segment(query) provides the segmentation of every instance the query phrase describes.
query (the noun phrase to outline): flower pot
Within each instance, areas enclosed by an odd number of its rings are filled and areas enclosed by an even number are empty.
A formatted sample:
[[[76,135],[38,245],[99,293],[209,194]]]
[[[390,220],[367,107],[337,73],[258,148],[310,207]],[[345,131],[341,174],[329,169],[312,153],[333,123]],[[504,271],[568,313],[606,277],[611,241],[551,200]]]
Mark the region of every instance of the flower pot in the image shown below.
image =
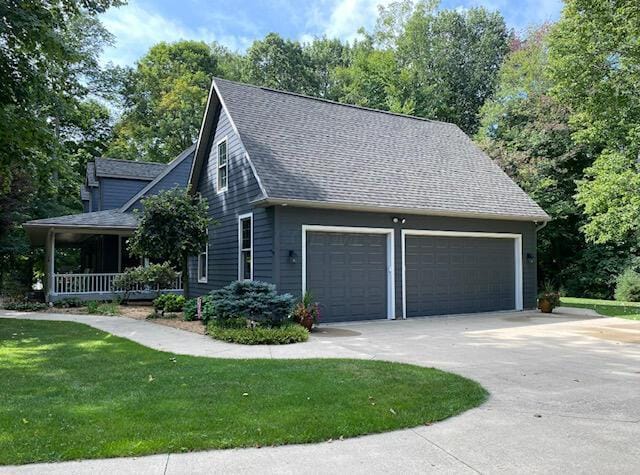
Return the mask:
[[[554,307],[552,302],[550,300],[546,299],[542,298],[544,299],[539,299],[538,306],[538,307],[542,313],[552,313]]]
[[[307,318],[305,318],[300,321],[300,324],[310,332],[311,332],[313,325],[313,320],[310,316]]]

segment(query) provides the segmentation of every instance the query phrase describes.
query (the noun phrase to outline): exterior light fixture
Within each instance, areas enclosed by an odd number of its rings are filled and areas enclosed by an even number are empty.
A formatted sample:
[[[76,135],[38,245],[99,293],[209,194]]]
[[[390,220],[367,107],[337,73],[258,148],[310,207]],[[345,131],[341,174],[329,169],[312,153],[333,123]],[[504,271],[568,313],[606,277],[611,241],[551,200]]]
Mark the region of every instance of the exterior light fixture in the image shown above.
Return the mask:
[[[401,224],[405,224],[407,219],[398,217],[393,217],[392,220],[393,223],[396,224],[400,223]]]
[[[289,261],[291,264],[295,264],[297,261],[297,255],[294,250],[290,250],[288,255],[289,259]]]
[[[533,264],[535,260],[535,259],[533,255],[534,254],[528,253],[526,255],[527,262],[530,264]]]

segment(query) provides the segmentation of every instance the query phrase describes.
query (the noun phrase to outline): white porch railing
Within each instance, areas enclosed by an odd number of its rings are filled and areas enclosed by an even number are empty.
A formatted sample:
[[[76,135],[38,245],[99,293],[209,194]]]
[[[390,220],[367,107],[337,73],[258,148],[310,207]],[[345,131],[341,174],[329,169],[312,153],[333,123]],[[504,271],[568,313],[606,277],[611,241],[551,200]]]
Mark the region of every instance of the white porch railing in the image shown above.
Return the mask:
[[[93,274],[54,274],[53,290],[57,294],[78,294],[109,293],[121,291],[121,289],[114,288],[113,283],[114,279],[121,274],[117,273],[95,273]],[[173,291],[182,290],[182,275],[178,274],[172,288],[160,289],[166,291]],[[152,291],[143,286],[134,289],[134,292]]]

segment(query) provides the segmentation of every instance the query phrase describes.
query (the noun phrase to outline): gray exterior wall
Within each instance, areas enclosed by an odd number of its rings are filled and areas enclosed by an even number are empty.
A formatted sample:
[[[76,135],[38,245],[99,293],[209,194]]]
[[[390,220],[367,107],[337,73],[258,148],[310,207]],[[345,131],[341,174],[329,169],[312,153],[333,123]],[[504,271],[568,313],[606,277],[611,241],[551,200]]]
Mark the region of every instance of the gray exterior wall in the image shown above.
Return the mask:
[[[123,179],[111,178],[99,178],[100,201],[98,205],[98,209],[94,209],[94,211],[99,211],[118,208],[123,205],[146,186],[147,186],[150,180]]]
[[[183,187],[187,184],[193,160],[193,152],[181,162],[165,176],[158,181],[154,186],[145,193],[145,196],[154,195],[166,190],[179,186]],[[141,208],[141,200],[138,200],[132,207],[132,209],[137,209]],[[125,202],[129,200],[132,197],[130,195]],[[144,184],[147,186],[148,182]]]
[[[91,212],[100,211],[101,196],[101,192],[99,187],[90,187],[91,198],[90,203],[90,210]]]
[[[402,314],[402,268],[401,229],[416,229],[513,233],[522,234],[523,261],[523,304],[525,309],[535,308],[537,291],[536,274],[536,262],[528,263],[525,255],[530,254],[536,257],[536,240],[535,223],[528,222],[439,217],[402,214],[393,214],[287,207],[278,207],[275,211],[275,220],[274,224],[278,271],[274,280],[280,292],[288,292],[297,296],[301,295],[302,279],[302,225],[351,226],[385,228],[394,228],[395,257],[395,299],[396,317],[400,318]],[[393,224],[393,216],[400,216],[406,218],[405,225]],[[289,253],[292,249],[298,256],[295,264],[290,262]]]
[[[195,257],[191,259],[189,264],[190,272],[191,296],[198,296],[226,285],[238,278],[238,216],[253,211],[253,240],[254,280],[273,282],[272,266],[273,262],[273,211],[263,208],[255,208],[249,203],[260,195],[259,185],[245,157],[245,151],[225,112],[220,112],[215,134],[208,145],[208,157],[203,166],[197,189],[208,201],[210,218],[218,222],[210,226],[209,233],[208,281],[204,283],[197,283],[197,261]],[[228,188],[226,192],[217,194],[217,142],[225,137],[228,142]]]

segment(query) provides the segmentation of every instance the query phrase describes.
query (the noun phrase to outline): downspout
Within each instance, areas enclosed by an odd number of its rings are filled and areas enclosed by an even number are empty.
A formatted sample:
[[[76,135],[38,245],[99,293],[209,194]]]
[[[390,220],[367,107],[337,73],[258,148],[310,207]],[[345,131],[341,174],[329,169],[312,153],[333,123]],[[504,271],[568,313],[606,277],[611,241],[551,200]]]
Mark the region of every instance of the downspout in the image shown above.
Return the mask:
[[[547,226],[548,222],[549,221],[545,221],[540,225],[536,226],[536,233],[537,233]]]

